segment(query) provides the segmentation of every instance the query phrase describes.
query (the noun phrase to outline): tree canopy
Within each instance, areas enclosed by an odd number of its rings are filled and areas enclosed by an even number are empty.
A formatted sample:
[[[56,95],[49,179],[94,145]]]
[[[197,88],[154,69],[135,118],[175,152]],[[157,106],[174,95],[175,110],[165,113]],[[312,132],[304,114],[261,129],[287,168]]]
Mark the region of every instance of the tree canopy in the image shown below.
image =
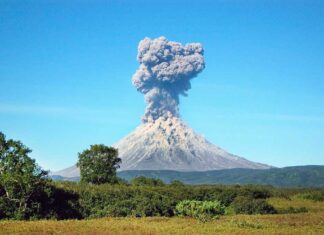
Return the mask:
[[[80,169],[81,182],[84,182],[96,184],[111,183],[116,183],[117,181],[116,171],[120,164],[121,160],[118,156],[118,150],[112,147],[109,147],[102,144],[98,145],[91,145],[89,149],[85,150],[81,153],[79,153],[79,159],[77,165]]]
[[[35,160],[30,158],[28,155],[31,151],[30,149],[23,145],[20,141],[16,141],[11,139],[7,140],[4,134],[0,132],[0,197],[1,195],[0,205],[0,217],[4,216],[1,213],[11,214],[11,217],[20,218],[27,218],[32,209],[36,208],[40,209],[40,205],[35,198],[44,192],[48,180],[47,175],[47,171],[42,170],[35,162]],[[1,209],[2,205],[6,207],[6,210]]]

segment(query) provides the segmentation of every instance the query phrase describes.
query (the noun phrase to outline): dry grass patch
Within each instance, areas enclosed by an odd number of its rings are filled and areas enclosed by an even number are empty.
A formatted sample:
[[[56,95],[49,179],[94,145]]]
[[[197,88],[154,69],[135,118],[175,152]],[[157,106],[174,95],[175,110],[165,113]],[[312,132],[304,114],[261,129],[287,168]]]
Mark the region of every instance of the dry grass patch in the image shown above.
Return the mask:
[[[275,198],[270,198],[266,201],[277,209],[279,213],[286,210],[290,207],[296,208],[300,208],[304,207],[305,208],[310,212],[324,212],[324,201],[315,201],[293,197],[292,199],[279,198],[273,197]]]
[[[37,221],[0,221],[0,234],[70,234],[91,234],[95,235],[100,234],[114,234],[118,235],[131,234],[159,235],[174,234],[187,234],[191,235],[202,234],[287,234],[324,234],[324,212],[312,212],[312,213],[269,215],[241,215],[225,216],[218,220],[202,223],[196,220],[188,218],[165,218],[161,217],[147,218],[110,218],[87,220],[45,221],[47,220]]]

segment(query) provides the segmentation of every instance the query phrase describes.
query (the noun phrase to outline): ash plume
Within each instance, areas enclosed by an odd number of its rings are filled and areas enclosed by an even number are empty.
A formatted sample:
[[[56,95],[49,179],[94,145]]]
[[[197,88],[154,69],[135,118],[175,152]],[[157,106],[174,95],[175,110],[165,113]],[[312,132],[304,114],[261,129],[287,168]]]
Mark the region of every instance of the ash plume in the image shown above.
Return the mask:
[[[144,123],[149,122],[153,122],[160,117],[166,118],[179,116],[179,94],[186,96],[186,92],[191,88],[190,80],[203,70],[205,66],[203,54],[204,52],[201,43],[190,43],[183,46],[183,45],[177,42],[169,41],[164,37],[160,37],[155,39],[145,38],[140,41],[138,48],[138,54],[137,58],[140,65],[138,69],[135,73],[132,78],[133,85],[144,95],[147,106],[142,120]]]

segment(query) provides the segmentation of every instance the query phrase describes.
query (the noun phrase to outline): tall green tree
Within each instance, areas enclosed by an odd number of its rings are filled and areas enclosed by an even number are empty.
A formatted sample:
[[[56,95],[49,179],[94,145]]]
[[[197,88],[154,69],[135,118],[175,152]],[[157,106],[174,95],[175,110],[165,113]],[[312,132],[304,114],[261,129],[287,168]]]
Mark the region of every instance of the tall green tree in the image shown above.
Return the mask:
[[[40,210],[41,205],[37,198],[46,190],[46,184],[48,180],[47,176],[47,172],[43,170],[36,164],[34,159],[32,159],[27,155],[32,151],[19,141],[11,140],[13,139],[6,140],[5,135],[0,132],[0,204],[2,216],[0,212],[0,217],[12,217],[18,219],[26,219],[36,210]]]
[[[81,153],[79,153],[79,159],[77,165],[80,169],[81,181],[84,182],[96,184],[111,183],[116,183],[117,181],[116,171],[119,166],[121,160],[118,156],[118,150],[112,147],[109,147],[101,144],[99,145],[91,145],[89,149],[85,150]]]

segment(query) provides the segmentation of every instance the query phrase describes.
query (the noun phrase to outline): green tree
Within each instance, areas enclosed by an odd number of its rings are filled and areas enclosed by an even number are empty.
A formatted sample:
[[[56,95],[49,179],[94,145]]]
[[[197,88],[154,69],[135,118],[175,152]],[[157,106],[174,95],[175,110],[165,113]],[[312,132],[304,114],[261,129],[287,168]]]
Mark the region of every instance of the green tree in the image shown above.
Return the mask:
[[[77,165],[80,169],[81,181],[84,182],[96,184],[111,183],[116,183],[118,180],[116,175],[116,171],[120,164],[121,160],[118,156],[118,150],[112,147],[109,147],[101,144],[99,145],[91,145],[89,149],[85,150],[81,153],[79,153],[79,159]]]
[[[2,211],[2,217],[9,217],[19,219],[26,219],[32,215],[37,211],[41,210],[41,204],[37,198],[41,197],[40,195],[44,194],[47,188],[46,185],[48,181],[47,172],[43,170],[36,164],[34,159],[32,159],[27,155],[32,151],[19,141],[11,140],[13,139],[6,140],[5,135],[0,132],[0,207],[0,211]]]

